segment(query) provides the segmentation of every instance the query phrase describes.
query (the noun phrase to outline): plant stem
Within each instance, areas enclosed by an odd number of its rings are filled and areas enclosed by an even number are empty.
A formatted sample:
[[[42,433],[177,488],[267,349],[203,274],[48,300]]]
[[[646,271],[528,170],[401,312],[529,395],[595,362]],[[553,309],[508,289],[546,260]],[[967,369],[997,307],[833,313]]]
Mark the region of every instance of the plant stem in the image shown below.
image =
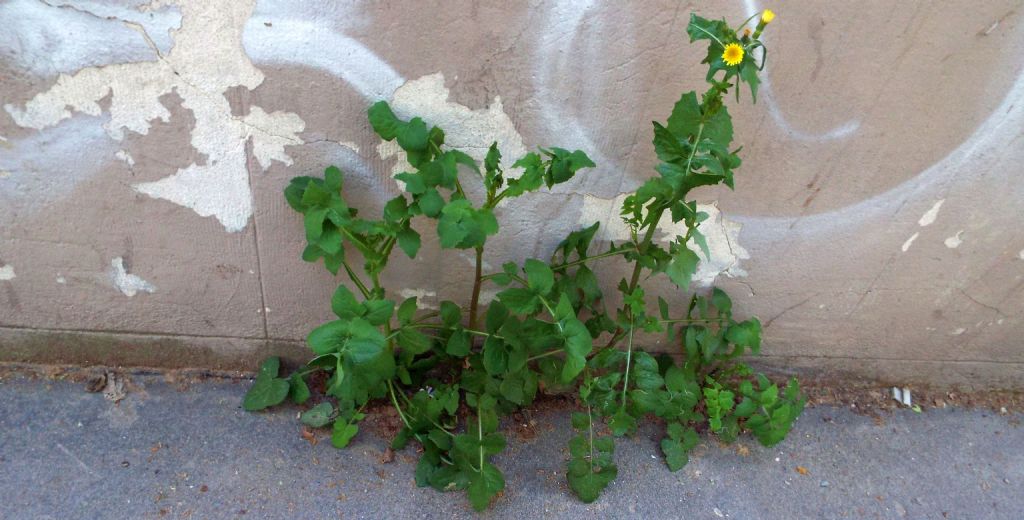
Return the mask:
[[[631,355],[633,340],[633,334],[634,328],[631,323],[628,331],[627,356],[622,395],[622,407],[625,408],[626,404],[626,399],[628,387],[631,359]]]
[[[357,287],[364,297],[364,298],[368,299],[370,298],[370,294],[367,288],[363,282],[358,277],[347,262],[343,259],[342,264],[346,272],[349,277]]]
[[[472,330],[476,328],[477,313],[482,281],[483,246],[475,248],[475,269],[474,282],[470,304],[470,309],[469,326]]]
[[[529,362],[532,361],[553,355],[563,352],[563,349],[552,350],[529,358],[525,361]]]
[[[408,420],[404,414],[399,404],[395,395],[394,385],[390,379],[386,381],[387,383],[392,403],[406,427],[411,431],[412,429],[410,424]]]

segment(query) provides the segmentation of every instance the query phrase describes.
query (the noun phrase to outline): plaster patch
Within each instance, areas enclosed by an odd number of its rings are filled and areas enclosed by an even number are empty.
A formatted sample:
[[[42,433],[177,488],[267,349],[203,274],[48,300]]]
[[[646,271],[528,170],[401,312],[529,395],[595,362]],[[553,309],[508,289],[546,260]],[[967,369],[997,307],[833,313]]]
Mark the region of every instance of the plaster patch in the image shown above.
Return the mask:
[[[479,162],[483,161],[491,144],[496,141],[502,153],[502,167],[509,171],[511,164],[527,153],[522,137],[516,129],[510,117],[504,111],[500,96],[496,96],[494,100],[487,108],[475,110],[449,100],[450,90],[446,88],[443,74],[439,72],[405,83],[395,91],[391,103],[392,108],[398,116],[406,119],[418,116],[431,125],[440,126],[445,132],[445,142],[447,146],[462,150]],[[377,150],[383,160],[395,156],[402,158],[392,168],[392,175],[408,170],[408,165],[404,160],[404,154],[394,142],[383,142]],[[510,172],[513,177],[517,174]]]
[[[715,203],[710,204],[698,204],[697,210],[708,214],[708,218],[698,226],[698,231],[705,236],[711,258],[706,256],[700,247],[691,239],[688,245],[700,258],[698,269],[692,280],[700,286],[710,286],[718,276],[723,274],[730,277],[740,277],[748,275],[739,262],[750,258],[749,252],[739,244],[739,235],[743,225],[725,217]],[[624,200],[628,195],[623,193],[611,200],[586,194],[579,220],[580,225],[589,226],[595,221],[601,221],[602,225],[599,232],[599,239],[605,241],[622,241],[630,239],[630,229],[618,216]],[[672,223],[669,215],[665,215],[659,225],[659,234],[656,239],[663,242],[674,240],[677,235],[686,235],[687,229],[684,223]]]
[[[353,142],[349,141],[338,141],[337,144],[345,148],[347,148],[357,153],[360,151],[359,145]]]
[[[56,278],[56,282],[59,284],[66,284],[66,278],[62,275],[58,273],[57,277]]]
[[[903,252],[907,252],[910,248],[913,242],[918,238],[919,234],[920,233],[916,232],[911,236],[902,244],[901,249]]]
[[[208,159],[203,166],[193,164],[160,181],[135,185],[136,191],[190,208],[201,216],[213,216],[230,232],[243,230],[252,214],[252,196],[249,183],[245,150],[246,142],[252,139],[254,156],[264,170],[275,160],[290,164],[291,160],[284,151],[284,145],[303,143],[296,135],[305,126],[296,114],[281,112],[267,113],[255,105],[245,118],[233,116],[224,93],[228,88],[241,85],[252,90],[263,82],[264,75],[253,66],[241,46],[241,33],[253,10],[254,0],[170,0],[152,4],[149,8],[156,9],[165,4],[177,4],[182,12],[182,27],[173,33],[174,47],[164,56],[141,24],[136,26],[158,55],[158,61],[120,64],[82,69],[72,75],[62,74],[50,89],[33,97],[23,108],[7,105],[3,106],[19,126],[40,129],[54,125],[76,112],[98,115],[101,110],[98,101],[111,94],[110,119],[103,127],[114,140],[123,140],[125,130],[146,134],[153,119],[167,120],[171,116],[158,97],[175,91],[182,99],[182,106],[192,111],[195,121],[191,134],[191,145]]]
[[[0,281],[8,281],[13,280],[16,276],[14,269],[12,265],[4,265],[0,267]]]
[[[157,52],[132,30],[132,26],[143,28],[151,35],[156,48],[165,54],[171,47],[171,30],[181,25],[181,15],[177,10],[166,8],[143,11],[130,4],[141,4],[140,0],[132,2],[117,2],[86,0],[67,1],[51,0],[11,0],[0,3],[0,19],[17,23],[5,23],[4,30],[0,32],[0,54],[13,58],[12,64],[19,69],[38,76],[50,76],[60,73],[69,73],[86,66],[100,66],[105,64],[158,60]]]
[[[1023,249],[1018,253],[1018,257],[1022,260],[1024,260],[1024,249]]]
[[[951,332],[951,335],[962,335],[968,329],[961,327],[958,328]]]
[[[431,290],[423,289],[416,289],[406,288],[399,291],[400,296],[404,299],[416,297],[417,301],[417,308],[425,310],[437,310],[439,307],[433,303],[436,299],[436,292]]]
[[[116,158],[122,161],[130,167],[133,167],[135,163],[134,159],[128,151],[121,149],[123,150],[118,150],[115,154]]]
[[[947,248],[954,249],[959,247],[962,243],[962,236],[964,232],[963,230],[959,230],[954,236],[949,237],[945,239],[944,244]]]
[[[126,296],[133,297],[139,292],[153,293],[157,288],[137,275],[127,273],[124,264],[122,257],[117,257],[111,260],[110,267],[108,273],[114,286]]]
[[[941,207],[945,201],[945,199],[940,199],[925,213],[921,217],[918,222],[919,226],[924,227],[932,224],[936,219],[938,215],[939,211]]]

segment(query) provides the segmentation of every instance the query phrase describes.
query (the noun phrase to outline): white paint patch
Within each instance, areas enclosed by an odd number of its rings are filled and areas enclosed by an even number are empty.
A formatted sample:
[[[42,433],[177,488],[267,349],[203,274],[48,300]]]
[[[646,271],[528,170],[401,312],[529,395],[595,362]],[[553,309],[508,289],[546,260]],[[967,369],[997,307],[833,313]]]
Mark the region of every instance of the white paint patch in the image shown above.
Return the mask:
[[[133,167],[135,163],[134,159],[128,151],[121,149],[123,150],[119,150],[115,153],[115,157],[120,160],[126,164],[130,167]]]
[[[255,89],[265,78],[252,64],[242,48],[241,33],[252,12],[254,1],[208,0],[176,0],[182,11],[182,27],[173,33],[174,46],[167,55],[158,52],[159,61],[117,64],[99,68],[85,68],[71,75],[62,74],[53,87],[30,100],[24,107],[3,106],[19,126],[42,129],[70,117],[74,111],[95,115],[101,112],[98,101],[111,94],[110,121],[103,127],[114,140],[122,140],[126,130],[146,135],[153,119],[168,121],[170,114],[158,98],[174,91],[183,99],[182,106],[192,111],[196,123],[191,133],[191,145],[208,159],[203,166],[193,164],[160,181],[136,185],[138,192],[186,206],[202,216],[214,216],[229,232],[241,231],[253,213],[245,150],[246,141],[252,139],[254,155],[264,170],[275,160],[290,164],[291,160],[284,152],[284,145],[303,143],[296,135],[306,126],[296,114],[281,112],[267,113],[257,106],[244,119],[233,116],[224,92],[235,85]],[[135,25],[155,50],[159,49],[142,25]]]
[[[417,308],[425,310],[437,310],[439,307],[433,302],[436,302],[436,293],[437,292],[425,289],[416,289],[406,288],[399,291],[400,296],[404,299],[413,298],[414,296],[417,300]]]
[[[132,297],[141,292],[154,293],[157,288],[137,275],[127,273],[123,261],[123,257],[117,257],[111,260],[110,267],[108,273],[114,286],[126,296]]]
[[[508,170],[511,164],[526,154],[526,148],[510,117],[505,112],[499,95],[486,109],[474,110],[449,100],[449,90],[444,86],[445,80],[443,74],[439,72],[405,83],[394,92],[391,105],[398,116],[407,119],[417,115],[430,125],[440,126],[445,132],[445,142],[447,146],[462,150],[479,162],[483,161],[491,144],[496,141],[502,153],[502,167]],[[401,158],[392,169],[393,175],[408,170],[409,166],[404,160],[404,154],[394,142],[384,142],[376,148],[383,160],[396,155]]]
[[[945,239],[944,244],[947,248],[954,249],[959,247],[962,243],[962,236],[964,232],[963,230],[959,230],[954,236],[949,237]]]
[[[936,219],[938,215],[939,211],[941,207],[945,201],[945,199],[940,199],[920,218],[918,222],[919,226],[924,227],[932,224]]]
[[[955,336],[962,335],[968,329],[961,327],[956,329],[950,334]]]
[[[1024,260],[1024,249],[1022,249],[1018,254],[1018,258],[1020,258],[1022,260]]]
[[[740,261],[750,258],[749,252],[739,244],[739,235],[743,225],[725,217],[715,203],[710,204],[698,204],[698,210],[708,214],[708,218],[698,226],[698,230],[705,236],[710,254],[709,259],[692,239],[688,244],[689,248],[697,253],[701,260],[693,279],[699,286],[710,286],[719,275],[734,277],[742,277],[747,275],[746,271],[740,267]],[[627,194],[622,194],[613,199],[606,199],[586,194],[579,219],[581,225],[589,226],[595,221],[602,221],[599,239],[606,241],[621,241],[630,239],[630,228],[617,216]],[[687,229],[684,223],[672,223],[670,216],[666,214],[659,224],[660,235],[655,238],[663,242],[674,240],[677,236],[686,234]],[[607,219],[607,215],[615,215],[615,218]]]
[[[101,66],[106,64],[158,60],[157,53],[130,26],[143,27],[151,36],[156,48],[165,53],[171,48],[171,30],[181,25],[181,15],[171,8],[151,9],[144,12],[124,2],[85,0],[69,1],[47,0],[10,0],[0,3],[0,20],[4,20],[4,30],[0,32],[0,54],[13,59],[11,63],[19,69],[40,77],[54,76],[59,73],[70,73],[86,66]]]
[[[59,284],[66,284],[66,278],[62,275],[59,272],[56,278],[56,282]]]
[[[345,148],[347,148],[357,153],[360,151],[359,145],[353,142],[349,141],[340,141],[336,143]]]
[[[0,267],[0,281],[8,281],[13,280],[16,276],[14,269],[12,265],[4,265]]]
[[[919,234],[920,233],[916,232],[910,237],[902,244],[901,249],[903,252],[907,252],[910,248],[913,242],[918,238]]]

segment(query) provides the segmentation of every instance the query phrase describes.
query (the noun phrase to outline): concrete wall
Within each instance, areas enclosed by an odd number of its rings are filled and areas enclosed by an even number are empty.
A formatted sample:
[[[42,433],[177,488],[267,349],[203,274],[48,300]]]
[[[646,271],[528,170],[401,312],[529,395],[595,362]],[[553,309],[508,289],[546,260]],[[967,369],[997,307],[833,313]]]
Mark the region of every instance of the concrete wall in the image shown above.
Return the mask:
[[[687,44],[684,33],[689,11],[738,21],[761,8],[754,0],[703,2],[696,7],[672,1],[416,2],[303,2],[239,0],[116,1],[72,0],[6,0],[0,3],[0,328],[0,360],[249,368],[268,351],[304,356],[301,340],[309,329],[329,316],[328,299],[336,283],[320,266],[301,262],[302,223],[280,194],[289,179],[336,163],[348,172],[349,201],[374,214],[398,190],[390,174],[400,158],[373,136],[364,109],[375,99],[390,99],[402,115],[419,114],[479,158],[494,139],[510,159],[539,144],[583,148],[600,166],[555,192],[538,194],[500,212],[503,234],[487,254],[491,270],[506,260],[547,255],[567,230],[601,219],[606,239],[623,238],[615,215],[620,197],[654,173],[650,120],[664,120],[681,91],[702,87],[701,47]],[[762,317],[767,364],[786,370],[806,369],[902,381],[1024,387],[1024,22],[1020,0],[982,2],[780,2],[766,38],[771,50],[759,104],[731,108],[744,154],[735,192],[708,189],[699,196],[715,216],[705,229],[716,255],[697,275],[702,284],[716,283],[732,293],[742,311]],[[469,255],[440,250],[426,232],[425,245],[417,260],[396,259],[386,279],[393,294],[421,296],[426,305],[468,294]],[[624,271],[610,266],[601,270],[612,287]],[[662,280],[660,292],[682,301]]]

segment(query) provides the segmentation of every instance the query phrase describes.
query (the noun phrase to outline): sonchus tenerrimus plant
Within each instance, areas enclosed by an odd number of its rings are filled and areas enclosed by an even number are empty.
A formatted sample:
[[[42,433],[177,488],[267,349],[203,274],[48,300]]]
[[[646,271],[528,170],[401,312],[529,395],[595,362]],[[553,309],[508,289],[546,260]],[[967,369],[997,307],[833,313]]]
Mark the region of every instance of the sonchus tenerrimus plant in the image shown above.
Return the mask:
[[[305,378],[316,370],[326,374],[326,399],[300,416],[305,425],[332,428],[331,444],[342,449],[354,438],[369,400],[387,399],[403,424],[391,445],[396,450],[416,442],[422,454],[415,471],[416,484],[444,491],[465,490],[474,509],[483,510],[504,489],[506,481],[493,459],[506,448],[499,418],[533,402],[540,388],[579,388],[579,410],[571,415],[571,426],[579,433],[569,442],[568,485],[584,502],[593,501],[617,476],[613,438],[635,433],[639,419],[656,415],[668,425],[660,444],[670,471],[684,467],[701,431],[709,431],[728,443],[746,429],[767,447],[782,441],[805,404],[795,379],[782,389],[741,362],[742,356],[759,351],[762,324],[755,318],[737,322],[730,298],[721,290],[670,298],[685,303],[678,312],[664,298],[649,299],[642,284],[672,283],[685,293],[700,261],[696,248],[711,256],[698,225],[707,217],[690,198],[693,188],[722,184],[734,187],[734,170],[740,166],[727,104],[731,90],[738,101],[743,83],[755,102],[765,51],[759,35],[775,15],[765,10],[750,30],[751,18],[735,30],[725,22],[692,15],[686,31],[692,42],[707,42],[707,91],[683,93],[665,123],[654,122],[654,146],[660,162],[654,175],[626,198],[620,215],[630,230],[630,240],[601,249],[594,242],[599,223],[569,233],[547,260],[527,259],[521,266],[509,261],[497,273],[482,273],[487,242],[499,232],[498,204],[567,181],[594,164],[583,151],[551,147],[526,154],[511,165],[520,175],[503,170],[498,145],[492,144],[481,166],[466,153],[445,146],[445,132],[417,117],[407,121],[396,116],[385,101],[368,109],[374,132],[404,149],[411,170],[396,175],[406,192],[386,202],[380,219],[365,218],[343,198],[343,172],[330,166],[323,177],[295,177],[284,191],[288,203],[303,216],[307,245],[302,259],[322,262],[333,275],[343,271],[351,284],[338,285],[330,304],[337,319],[315,328],[307,340],[316,357],[287,378],[279,377],[276,357],[264,362],[243,406],[257,411],[290,398],[301,405],[311,397]],[[468,306],[444,300],[436,312],[422,312],[416,299],[391,300],[380,280],[395,247],[413,259],[421,247],[420,231],[434,225],[442,249],[472,250],[476,265]],[[632,274],[618,283],[622,306],[609,311],[592,265],[615,257],[632,264]],[[636,339],[639,333],[665,332],[678,357],[641,351]],[[665,217],[687,229],[665,245],[653,240]],[[486,283],[502,288],[493,302],[480,304],[481,287]],[[468,195],[463,183],[480,183],[476,198]],[[514,212],[514,202],[499,210]]]

